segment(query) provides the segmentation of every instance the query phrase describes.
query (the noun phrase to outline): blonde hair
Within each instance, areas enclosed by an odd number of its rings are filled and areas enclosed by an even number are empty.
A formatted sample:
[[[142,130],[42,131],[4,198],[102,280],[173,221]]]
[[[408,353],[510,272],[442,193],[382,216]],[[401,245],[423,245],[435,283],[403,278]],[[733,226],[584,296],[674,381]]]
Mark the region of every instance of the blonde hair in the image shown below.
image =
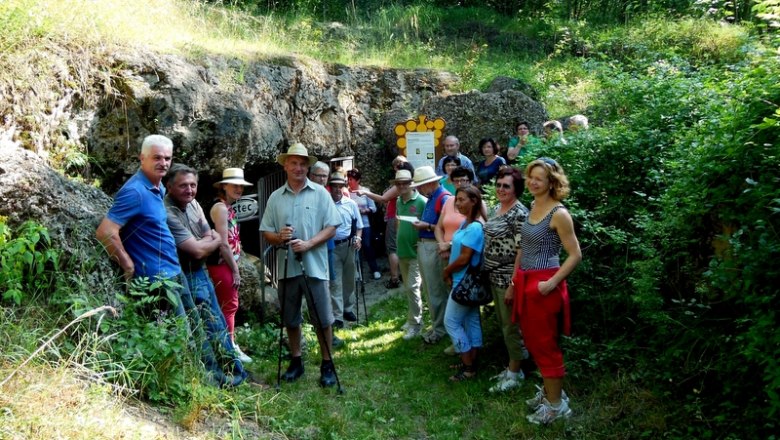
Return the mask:
[[[540,167],[544,169],[547,175],[550,185],[549,193],[551,198],[557,201],[561,201],[567,197],[570,193],[569,182],[562,167],[554,160],[546,157],[542,157],[529,163],[525,170],[525,174],[526,180],[533,168]]]

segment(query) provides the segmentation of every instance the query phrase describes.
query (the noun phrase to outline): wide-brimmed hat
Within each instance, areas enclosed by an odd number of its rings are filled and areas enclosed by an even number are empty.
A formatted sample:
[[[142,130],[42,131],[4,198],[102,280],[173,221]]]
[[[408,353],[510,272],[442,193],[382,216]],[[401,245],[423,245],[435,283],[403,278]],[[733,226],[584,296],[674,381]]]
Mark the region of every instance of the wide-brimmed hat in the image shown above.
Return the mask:
[[[251,186],[254,184],[247,182],[244,178],[244,174],[243,169],[239,168],[227,168],[223,170],[222,176],[222,180],[217,182],[213,184],[214,187],[218,187],[222,184],[232,184],[246,186]]]
[[[334,172],[329,175],[328,183],[329,185],[334,184],[340,184],[345,185],[347,184],[346,180],[342,174],[338,172]]]
[[[395,177],[391,182],[394,184],[400,182],[405,182],[412,181],[412,175],[410,171],[409,170],[401,169],[403,170],[398,170],[395,175]]]
[[[277,162],[284,167],[286,159],[290,156],[299,156],[308,158],[310,166],[317,162],[317,158],[309,155],[307,150],[305,146],[301,143],[296,143],[291,145],[286,153],[279,154],[277,157]]]
[[[432,166],[423,166],[415,169],[413,181],[411,187],[415,188],[428,183],[440,180],[442,177],[437,175],[434,170]]]

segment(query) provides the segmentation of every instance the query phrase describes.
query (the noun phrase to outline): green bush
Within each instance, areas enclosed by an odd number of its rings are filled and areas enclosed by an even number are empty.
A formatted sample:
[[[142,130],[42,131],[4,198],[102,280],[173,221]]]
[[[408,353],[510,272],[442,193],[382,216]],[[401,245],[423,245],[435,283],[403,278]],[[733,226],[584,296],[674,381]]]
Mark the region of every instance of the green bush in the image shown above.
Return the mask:
[[[0,290],[3,300],[19,305],[24,301],[33,299],[50,290],[56,283],[55,273],[58,268],[60,259],[60,251],[51,247],[51,240],[46,228],[32,221],[25,222],[14,231],[6,223],[4,219],[0,217]]]

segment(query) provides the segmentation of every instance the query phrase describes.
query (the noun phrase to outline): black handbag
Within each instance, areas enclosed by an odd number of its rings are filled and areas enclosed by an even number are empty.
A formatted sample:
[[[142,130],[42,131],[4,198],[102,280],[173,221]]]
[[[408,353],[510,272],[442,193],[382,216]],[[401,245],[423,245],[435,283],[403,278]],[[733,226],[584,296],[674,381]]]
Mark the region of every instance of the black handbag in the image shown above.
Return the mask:
[[[459,304],[472,307],[486,305],[492,301],[492,292],[485,286],[490,284],[484,282],[483,277],[487,277],[488,273],[481,270],[481,262],[477,266],[469,265],[464,276],[461,280],[453,289],[451,293],[451,298]]]

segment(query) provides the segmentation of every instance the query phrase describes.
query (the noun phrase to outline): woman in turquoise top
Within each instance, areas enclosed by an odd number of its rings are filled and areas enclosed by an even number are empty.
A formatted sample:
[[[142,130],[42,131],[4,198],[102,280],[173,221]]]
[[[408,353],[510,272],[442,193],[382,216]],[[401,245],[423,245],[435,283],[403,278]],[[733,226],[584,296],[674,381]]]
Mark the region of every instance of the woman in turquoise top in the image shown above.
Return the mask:
[[[451,252],[448,265],[444,268],[443,275],[444,280],[452,286],[457,286],[464,276],[469,265],[477,265],[481,261],[484,245],[482,202],[481,194],[478,188],[472,185],[467,185],[456,190],[455,206],[466,218],[459,229],[453,236]],[[482,335],[479,310],[479,306],[465,306],[456,302],[450,297],[447,302],[444,320],[445,327],[461,360],[458,373],[450,377],[451,381],[460,381],[472,378],[477,375],[475,365],[478,348],[482,347]]]
[[[455,194],[456,188],[454,183],[451,179],[451,174],[454,169],[461,166],[461,162],[459,158],[454,156],[444,156],[442,167],[445,173],[445,175],[441,178],[440,183],[446,190],[452,194]]]

